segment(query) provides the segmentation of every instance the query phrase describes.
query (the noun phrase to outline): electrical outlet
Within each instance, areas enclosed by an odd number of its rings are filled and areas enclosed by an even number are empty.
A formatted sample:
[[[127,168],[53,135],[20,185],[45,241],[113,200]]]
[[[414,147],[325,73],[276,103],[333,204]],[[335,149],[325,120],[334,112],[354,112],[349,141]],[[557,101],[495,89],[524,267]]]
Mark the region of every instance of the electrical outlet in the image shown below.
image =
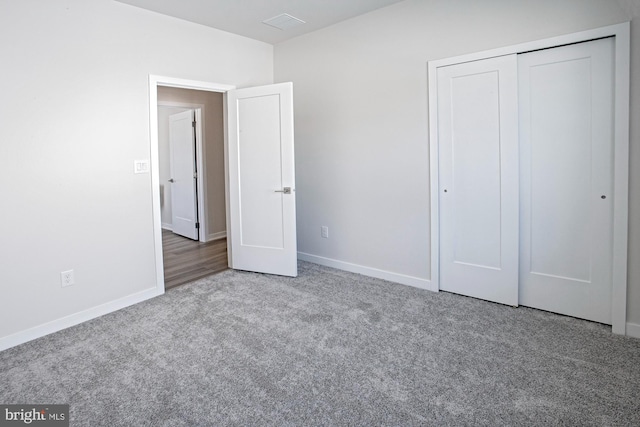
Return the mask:
[[[61,277],[61,286],[64,287],[70,286],[74,284],[75,283],[74,276],[74,271],[72,270],[67,270],[69,271],[64,271],[60,273]]]
[[[327,226],[321,226],[321,237],[324,238],[328,238],[329,234],[329,230]]]

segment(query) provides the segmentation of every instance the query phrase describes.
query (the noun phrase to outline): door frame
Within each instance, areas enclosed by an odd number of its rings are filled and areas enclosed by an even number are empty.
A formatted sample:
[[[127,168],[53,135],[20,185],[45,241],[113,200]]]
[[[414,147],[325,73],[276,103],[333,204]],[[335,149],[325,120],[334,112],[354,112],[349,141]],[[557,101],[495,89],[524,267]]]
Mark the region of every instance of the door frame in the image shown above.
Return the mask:
[[[206,175],[206,165],[204,160],[205,148],[206,144],[204,140],[205,131],[203,118],[205,115],[205,108],[204,104],[163,101],[158,101],[158,107],[165,107],[184,108],[194,110],[196,122],[196,148],[195,155],[196,159],[197,175],[196,181],[197,189],[196,197],[197,201],[197,212],[199,224],[198,236],[200,242],[207,242],[208,233],[207,222],[208,216],[206,184],[204,178]]]
[[[158,133],[158,108],[157,88],[161,86],[224,93],[237,87],[232,85],[211,82],[207,82],[155,75],[149,75],[149,101],[150,163],[152,194],[152,204],[154,248],[156,271],[156,288],[159,295],[165,292],[162,238],[162,227],[160,201],[159,152]],[[228,181],[225,170],[225,192],[228,193]],[[226,123],[225,125],[225,153],[226,151]]]
[[[629,145],[630,23],[626,22],[609,26],[485,51],[428,62],[429,153],[430,161],[430,244],[431,285],[433,290],[439,290],[439,255],[440,249],[439,192],[439,161],[437,115],[437,68],[446,66],[494,57],[550,48],[607,37],[615,37],[614,126],[614,142],[613,183],[614,203],[613,209],[612,286],[612,333],[626,335],[627,269],[629,161]]]

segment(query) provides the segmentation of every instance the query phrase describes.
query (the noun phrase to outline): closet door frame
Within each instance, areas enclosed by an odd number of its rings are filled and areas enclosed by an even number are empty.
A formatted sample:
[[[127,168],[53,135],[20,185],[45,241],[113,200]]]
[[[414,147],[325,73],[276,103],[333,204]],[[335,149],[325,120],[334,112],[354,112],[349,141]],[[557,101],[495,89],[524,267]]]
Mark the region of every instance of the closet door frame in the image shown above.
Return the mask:
[[[515,54],[593,40],[606,37],[615,37],[614,125],[613,230],[612,267],[612,333],[626,335],[627,269],[629,149],[630,22],[619,24],[491,50],[428,62],[429,147],[430,157],[430,200],[431,272],[430,277],[431,289],[439,291],[440,235],[440,222],[439,218],[441,190],[439,179],[439,148],[437,119],[438,115],[437,70],[441,67],[506,55]]]

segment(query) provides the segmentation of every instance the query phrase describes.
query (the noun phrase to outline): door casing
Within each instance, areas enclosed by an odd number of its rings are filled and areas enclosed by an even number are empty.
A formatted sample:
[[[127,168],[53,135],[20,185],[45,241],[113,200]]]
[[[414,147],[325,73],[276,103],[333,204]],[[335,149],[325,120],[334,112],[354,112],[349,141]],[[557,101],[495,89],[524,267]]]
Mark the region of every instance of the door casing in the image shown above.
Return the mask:
[[[165,290],[164,267],[162,245],[162,230],[160,204],[159,149],[158,142],[157,87],[162,86],[223,93],[236,88],[232,85],[183,79],[163,76],[149,75],[149,86],[150,148],[150,155],[152,194],[153,229],[154,237],[154,247],[156,271],[156,289],[158,295],[163,294]]]
[[[614,90],[614,131],[613,240],[612,309],[612,333],[626,335],[627,266],[628,218],[629,133],[630,22],[605,27],[471,54],[428,62],[429,143],[430,147],[430,199],[431,273],[430,277],[431,289],[439,291],[440,220],[439,215],[440,205],[439,161],[437,111],[437,71],[440,67],[489,58],[549,48],[607,37],[615,37],[614,59],[615,65]]]

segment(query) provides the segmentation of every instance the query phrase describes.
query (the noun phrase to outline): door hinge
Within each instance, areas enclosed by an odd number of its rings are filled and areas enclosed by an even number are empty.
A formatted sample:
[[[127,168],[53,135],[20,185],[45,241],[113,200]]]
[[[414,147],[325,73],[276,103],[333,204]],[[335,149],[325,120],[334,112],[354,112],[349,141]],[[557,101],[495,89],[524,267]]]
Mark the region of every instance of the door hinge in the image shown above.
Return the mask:
[[[198,178],[198,175],[196,171],[193,175],[193,178],[196,179]]]
[[[195,128],[196,126],[196,121],[194,121],[196,120],[192,121],[192,127]]]
[[[200,223],[198,222],[195,223],[195,228],[198,229],[200,228]]]

